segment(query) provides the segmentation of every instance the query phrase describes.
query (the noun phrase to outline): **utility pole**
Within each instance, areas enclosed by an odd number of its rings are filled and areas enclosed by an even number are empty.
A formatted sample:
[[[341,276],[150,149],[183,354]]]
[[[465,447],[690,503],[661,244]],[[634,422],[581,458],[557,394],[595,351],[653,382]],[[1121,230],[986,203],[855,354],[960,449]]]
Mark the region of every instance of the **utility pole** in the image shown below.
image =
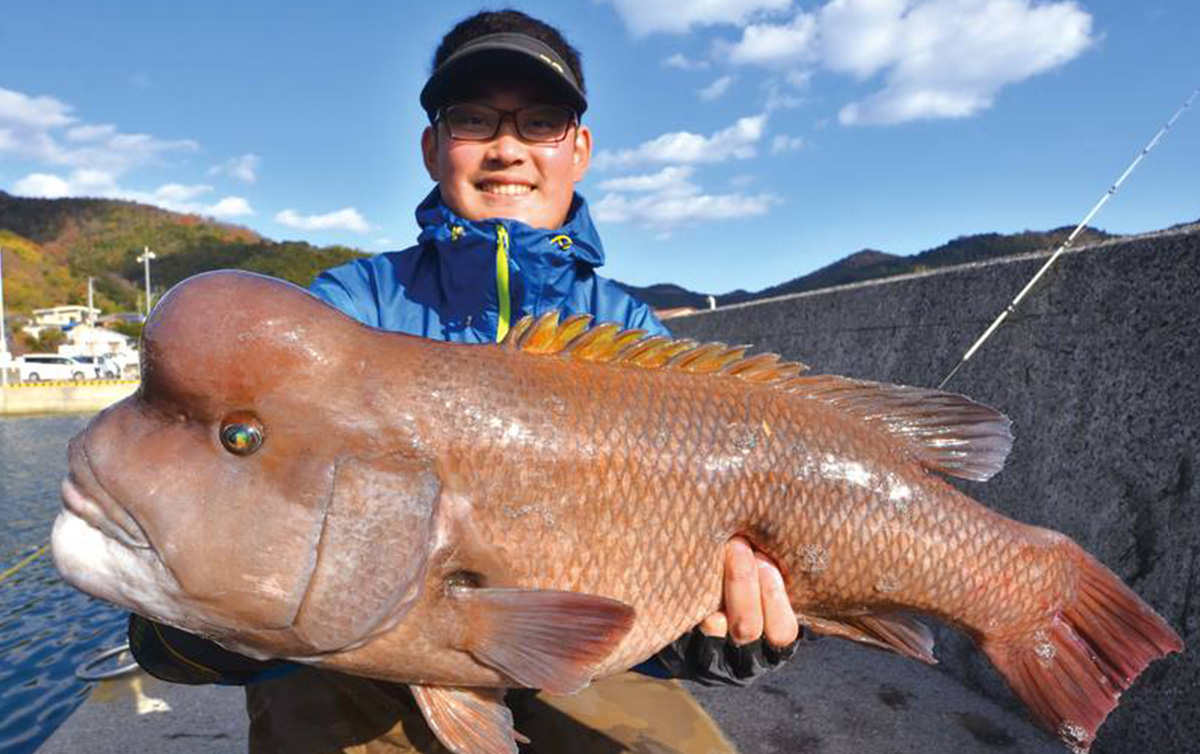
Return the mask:
[[[4,317],[3,288],[3,250],[0,246],[0,385],[7,387],[7,369],[8,359],[7,338]]]
[[[145,316],[148,318],[152,305],[150,274],[150,261],[156,258],[155,254],[149,250],[148,246],[144,246],[144,254],[138,257],[136,261],[144,262],[145,278],[145,287],[146,297]]]
[[[93,303],[94,299],[93,282],[94,278],[90,276],[88,278],[88,296],[87,305],[88,307],[86,320],[88,325],[95,326],[95,318],[93,312]]]

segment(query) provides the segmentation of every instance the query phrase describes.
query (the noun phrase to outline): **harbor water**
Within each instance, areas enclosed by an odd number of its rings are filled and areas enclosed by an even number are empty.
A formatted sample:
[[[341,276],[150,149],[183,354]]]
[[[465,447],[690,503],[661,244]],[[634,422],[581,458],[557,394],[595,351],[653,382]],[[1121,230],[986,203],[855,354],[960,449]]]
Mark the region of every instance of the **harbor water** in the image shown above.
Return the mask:
[[[101,649],[125,642],[125,613],[82,594],[60,581],[48,552],[32,560],[0,582],[0,751],[4,754],[28,754],[35,751],[87,696],[91,685],[77,680],[73,670]],[[21,418],[0,418],[0,574],[10,570],[47,543],[59,505],[59,485],[66,472],[66,442],[87,424],[88,415]]]

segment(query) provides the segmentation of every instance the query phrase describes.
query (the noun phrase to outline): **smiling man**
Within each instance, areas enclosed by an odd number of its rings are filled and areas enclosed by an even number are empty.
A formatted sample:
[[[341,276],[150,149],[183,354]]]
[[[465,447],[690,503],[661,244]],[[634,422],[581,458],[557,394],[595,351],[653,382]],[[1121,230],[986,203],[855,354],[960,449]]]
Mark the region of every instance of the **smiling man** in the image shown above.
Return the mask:
[[[587,172],[592,150],[592,131],[580,120],[588,108],[579,56],[556,29],[517,11],[483,12],[458,23],[441,42],[420,101],[430,121],[420,140],[425,167],[436,185],[416,210],[421,232],[415,247],[373,256],[322,273],[311,287],[316,295],[367,325],[451,342],[498,342],[518,318],[558,309],[564,316],[578,313],[663,335],[669,334],[650,309],[595,272],[605,255],[585,201],[574,189]],[[799,630],[778,569],[739,538],[726,547],[723,609],[638,669],[642,675],[603,680],[572,700],[546,700],[521,692],[509,694],[519,730],[535,740],[533,751],[585,751],[601,740],[587,731],[605,727],[601,750],[614,753],[613,742],[634,747],[630,734],[674,750],[731,751],[717,730],[679,686],[645,680],[645,675],[691,678],[704,683],[742,685],[790,656]],[[278,665],[255,663],[199,640],[134,617],[130,641],[141,663],[158,676],[182,682],[246,682],[252,752],[439,751],[405,687],[308,668],[280,674]]]

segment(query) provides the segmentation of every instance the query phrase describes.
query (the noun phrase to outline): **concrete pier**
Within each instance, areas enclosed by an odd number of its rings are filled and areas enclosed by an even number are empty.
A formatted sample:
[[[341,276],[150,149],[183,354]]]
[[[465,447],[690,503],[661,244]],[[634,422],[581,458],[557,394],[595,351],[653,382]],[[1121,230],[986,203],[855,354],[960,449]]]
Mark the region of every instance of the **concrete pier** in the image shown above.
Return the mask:
[[[687,686],[741,754],[923,754],[931,752],[1030,754],[1063,754],[1062,744],[1034,726],[1024,714],[1011,712],[935,669],[910,660],[828,638],[802,646],[790,664],[747,689]],[[97,684],[90,697],[36,754],[128,754],[135,751],[162,754],[234,754],[247,751],[247,721],[241,688],[170,685],[140,673],[130,678]],[[707,754],[658,744],[631,747],[613,743],[607,754]],[[638,709],[640,719],[653,725],[655,708]],[[535,743],[522,751],[544,752]]]
[[[85,413],[97,412],[135,392],[139,384],[139,380],[90,380],[81,382],[52,381],[29,383],[13,383],[0,387],[0,416]]]

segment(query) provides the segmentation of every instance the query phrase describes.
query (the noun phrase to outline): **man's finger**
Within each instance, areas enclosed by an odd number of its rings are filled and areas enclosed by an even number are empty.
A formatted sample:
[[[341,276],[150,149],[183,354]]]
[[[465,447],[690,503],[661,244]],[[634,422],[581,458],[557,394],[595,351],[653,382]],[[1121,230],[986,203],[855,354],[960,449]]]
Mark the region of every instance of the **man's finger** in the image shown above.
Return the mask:
[[[778,648],[786,647],[798,638],[799,626],[787,592],[783,578],[779,570],[771,560],[761,553],[755,553],[758,569],[759,585],[764,623],[763,638],[772,646]]]
[[[763,611],[759,585],[758,565],[754,552],[744,539],[736,537],[726,544],[725,553],[724,599],[723,610],[727,618],[730,638],[737,644],[744,644],[760,639],[763,629]]]
[[[712,614],[699,624],[699,629],[704,635],[712,637],[723,638],[728,635],[728,623],[726,615],[722,610]]]

